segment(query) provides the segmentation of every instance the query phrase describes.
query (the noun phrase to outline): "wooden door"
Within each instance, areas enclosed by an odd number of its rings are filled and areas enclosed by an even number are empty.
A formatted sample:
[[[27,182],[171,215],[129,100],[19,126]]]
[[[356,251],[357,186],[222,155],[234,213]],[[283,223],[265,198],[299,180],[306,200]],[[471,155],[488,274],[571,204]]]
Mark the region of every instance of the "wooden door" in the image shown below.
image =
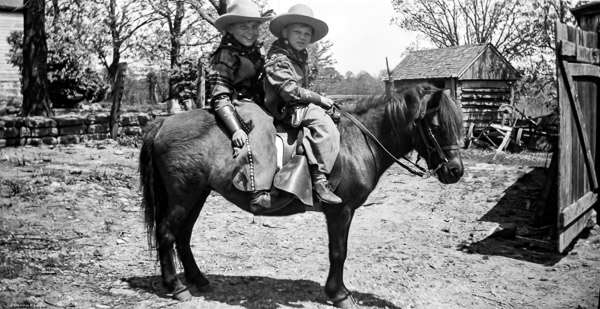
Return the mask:
[[[589,32],[561,23],[557,23],[556,45],[557,49],[557,67],[560,125],[558,151],[557,204],[558,212],[557,221],[558,251],[563,252],[585,227],[592,214],[592,210],[598,200],[598,184],[596,158],[597,151],[598,93],[600,78],[600,49],[598,49],[598,34],[594,32]]]

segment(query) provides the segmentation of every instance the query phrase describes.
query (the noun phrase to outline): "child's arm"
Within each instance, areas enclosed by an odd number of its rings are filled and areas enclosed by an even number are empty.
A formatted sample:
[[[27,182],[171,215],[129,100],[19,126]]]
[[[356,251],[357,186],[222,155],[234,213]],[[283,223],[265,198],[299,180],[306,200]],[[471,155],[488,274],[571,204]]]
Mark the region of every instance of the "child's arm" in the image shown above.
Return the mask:
[[[233,82],[236,67],[239,67],[238,59],[227,50],[223,49],[216,53],[211,60],[209,69],[208,80],[212,87],[211,92],[212,98],[210,103],[212,108],[215,110],[217,115],[229,130],[232,135],[232,142],[235,147],[243,147],[247,138],[247,135],[242,128],[241,124],[238,119],[234,107],[231,102],[231,98],[234,91]]]
[[[271,84],[280,95],[286,104],[286,108],[292,108],[298,104],[307,104],[312,103],[320,106],[325,109],[329,109],[332,107],[333,101],[330,99],[300,86],[297,79],[297,75],[293,66],[286,57],[278,57],[275,61],[271,61],[265,65],[265,69],[267,82]]]

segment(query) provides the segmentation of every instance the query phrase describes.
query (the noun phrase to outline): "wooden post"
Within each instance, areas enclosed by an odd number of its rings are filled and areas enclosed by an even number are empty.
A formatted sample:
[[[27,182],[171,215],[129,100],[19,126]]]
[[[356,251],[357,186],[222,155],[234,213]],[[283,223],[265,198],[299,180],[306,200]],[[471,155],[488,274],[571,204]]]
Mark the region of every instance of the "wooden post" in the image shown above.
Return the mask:
[[[157,87],[157,76],[155,72],[149,72],[147,75],[148,86],[149,96],[149,100],[151,105],[156,105],[157,103],[156,89]]]
[[[205,109],[207,108],[205,100],[206,99],[205,90],[205,77],[204,66],[201,60],[199,58],[197,67],[198,69],[197,92],[196,103],[196,107],[198,108]]]
[[[119,114],[124,85],[124,81],[126,74],[127,67],[127,63],[119,63],[118,68],[117,75],[115,81],[113,89],[113,103],[111,108],[110,121],[110,128],[111,138],[115,141],[118,135]]]

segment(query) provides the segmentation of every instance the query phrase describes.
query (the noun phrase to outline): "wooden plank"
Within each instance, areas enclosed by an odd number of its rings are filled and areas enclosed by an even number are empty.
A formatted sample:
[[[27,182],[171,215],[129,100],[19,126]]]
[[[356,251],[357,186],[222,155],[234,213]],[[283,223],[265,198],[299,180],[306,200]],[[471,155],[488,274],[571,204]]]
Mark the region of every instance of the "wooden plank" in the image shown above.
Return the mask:
[[[596,48],[592,48],[579,45],[575,43],[564,40],[560,40],[560,48],[558,51],[560,56],[565,57],[569,57],[574,58],[575,61],[582,63],[596,64],[600,64],[600,49]]]
[[[462,106],[471,106],[473,107],[480,106],[483,108],[496,107],[496,110],[500,105],[504,104],[508,104],[511,102],[506,100],[492,101],[488,101],[478,100],[466,99],[461,101],[462,102]]]
[[[577,44],[570,42],[566,40],[561,40],[559,41],[560,47],[558,50],[559,55],[565,57],[576,57],[578,48]]]
[[[461,98],[466,100],[470,99],[474,99],[479,100],[479,99],[490,100],[499,101],[497,100],[502,100],[506,101],[510,99],[508,94],[472,94],[462,93]]]
[[[569,69],[571,72],[573,77],[574,76],[578,76],[595,77],[600,78],[600,67],[596,65],[579,63],[569,63]]]
[[[559,218],[559,227],[563,228],[569,225],[583,214],[590,210],[598,200],[598,194],[593,192],[589,192],[578,200],[572,204],[563,209],[560,213]]]
[[[591,48],[582,46],[577,46],[577,50],[576,61],[584,63],[599,64],[600,64],[600,50],[595,48]]]
[[[201,59],[198,60],[197,71],[197,76],[198,76],[196,85],[197,89],[197,93],[196,102],[195,101],[196,108],[206,109],[210,109],[210,106],[206,104],[206,97],[205,90],[206,84],[205,77],[204,66],[201,60]]]
[[[506,88],[462,88],[463,93],[464,92],[481,93],[495,93],[510,94],[510,89]]]
[[[587,226],[587,224],[593,213],[590,208],[586,213],[581,216],[579,220],[575,221],[572,225],[565,229],[559,229],[558,246],[558,250],[560,253],[564,252],[573,241]]]
[[[565,88],[566,88],[572,110],[578,133],[586,160],[588,174],[592,183],[592,189],[595,190],[598,188],[598,182],[595,171],[595,164],[591,152],[589,139],[586,133],[587,132],[586,125],[583,121],[581,109],[574,82],[567,61],[561,59],[560,63],[562,67],[563,76],[567,82]]]
[[[458,82],[458,86],[462,88],[504,88],[508,89],[510,87],[509,82],[510,81],[499,81],[493,80],[495,81],[485,80],[459,80]]]
[[[573,118],[571,109],[567,108],[570,104],[568,96],[566,95],[566,81],[561,65],[557,65],[558,94],[559,100],[559,127],[558,160],[557,167],[558,171],[557,176],[557,203],[556,211],[553,215],[556,221],[552,226],[554,230],[559,225],[558,220],[560,210],[573,202],[569,199],[573,184],[571,180],[573,173],[570,165],[573,160],[573,148],[571,143],[574,139],[572,129]],[[556,20],[556,49],[560,51],[560,39],[568,39],[567,25]],[[561,60],[557,52],[557,63]]]

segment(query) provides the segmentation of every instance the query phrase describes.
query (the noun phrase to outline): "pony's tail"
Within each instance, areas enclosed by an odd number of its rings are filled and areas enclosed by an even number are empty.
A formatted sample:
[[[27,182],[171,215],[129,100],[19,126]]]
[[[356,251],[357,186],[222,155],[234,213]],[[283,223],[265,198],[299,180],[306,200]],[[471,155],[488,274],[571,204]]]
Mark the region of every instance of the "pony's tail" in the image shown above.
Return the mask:
[[[158,118],[147,126],[144,133],[142,143],[139,159],[139,169],[142,194],[142,206],[144,213],[144,219],[146,227],[148,240],[148,244],[151,249],[157,248],[155,233],[156,225],[156,219],[161,217],[161,208],[166,204],[166,191],[161,177],[157,170],[154,160],[154,145],[155,139],[164,121],[164,118]]]

